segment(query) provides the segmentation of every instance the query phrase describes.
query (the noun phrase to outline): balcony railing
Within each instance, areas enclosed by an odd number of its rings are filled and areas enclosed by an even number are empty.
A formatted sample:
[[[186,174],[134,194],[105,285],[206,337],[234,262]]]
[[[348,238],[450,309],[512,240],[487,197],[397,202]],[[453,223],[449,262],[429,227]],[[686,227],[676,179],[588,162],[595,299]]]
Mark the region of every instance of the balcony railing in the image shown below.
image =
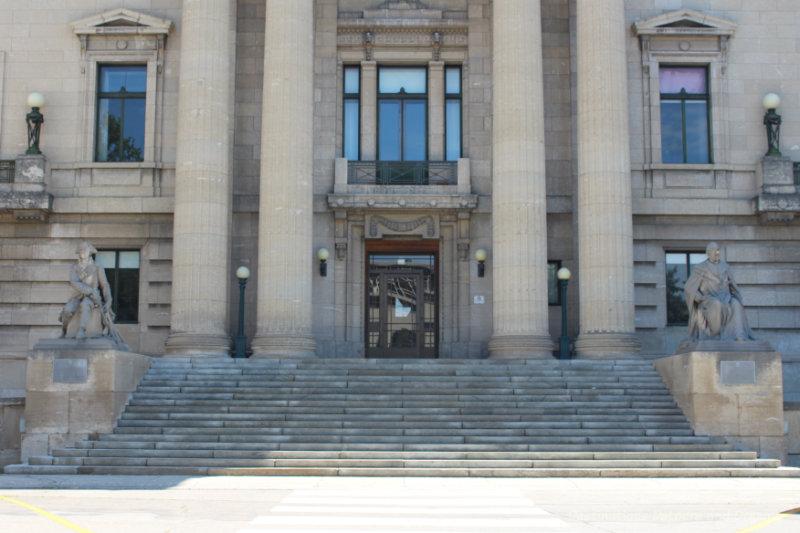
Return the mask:
[[[15,160],[0,160],[0,183],[11,183],[14,181],[15,169]]]
[[[457,185],[457,162],[407,161],[348,161],[348,184],[389,185]]]

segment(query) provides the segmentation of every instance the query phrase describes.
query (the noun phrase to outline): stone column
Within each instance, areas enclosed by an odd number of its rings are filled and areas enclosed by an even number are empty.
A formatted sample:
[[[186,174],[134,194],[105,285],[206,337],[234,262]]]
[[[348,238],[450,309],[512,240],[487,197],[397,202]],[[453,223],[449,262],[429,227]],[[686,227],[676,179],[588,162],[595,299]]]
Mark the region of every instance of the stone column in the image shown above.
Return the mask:
[[[313,99],[313,40],[314,25],[312,0],[268,0],[266,6],[265,47],[262,121],[258,269],[258,325],[252,348],[254,357],[306,357],[314,355],[316,346],[312,334],[312,261],[315,255],[312,249]]]
[[[493,335],[489,345],[490,357],[495,358],[548,358],[552,356],[553,345],[548,329],[547,245],[545,169],[543,82],[541,47],[541,17],[539,0],[505,0],[494,2],[493,25],[493,189],[492,193],[493,249],[489,264],[493,281]]]
[[[578,108],[578,211],[580,332],[576,345],[577,356],[583,358],[610,358],[630,356],[639,352],[640,345],[635,337],[634,312],[633,246],[627,84],[624,0],[577,0]]]
[[[428,64],[428,92],[429,112],[428,116],[429,128],[428,142],[429,160],[434,161],[443,161],[445,158],[445,81],[444,70],[445,64],[441,61],[430,61]]]
[[[166,343],[167,355],[228,356],[230,351],[230,337],[226,329],[227,323],[229,283],[232,156],[234,111],[233,89],[235,46],[236,2],[213,0],[184,0],[182,13],[180,77],[178,98],[171,310],[171,332]]]
[[[375,61],[361,61],[361,83],[360,106],[361,117],[360,128],[361,159],[365,161],[373,161],[377,159],[377,146],[376,142],[377,136],[377,64]]]

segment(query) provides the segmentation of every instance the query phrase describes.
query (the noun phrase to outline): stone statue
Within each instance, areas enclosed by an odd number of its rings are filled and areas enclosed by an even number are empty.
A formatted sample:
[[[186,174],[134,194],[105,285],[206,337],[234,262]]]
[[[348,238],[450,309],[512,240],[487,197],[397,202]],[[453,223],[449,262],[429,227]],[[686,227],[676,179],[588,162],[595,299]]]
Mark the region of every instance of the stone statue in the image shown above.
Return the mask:
[[[74,292],[65,305],[59,316],[62,326],[61,338],[74,338],[80,341],[89,338],[105,337],[119,344],[124,344],[114,324],[114,314],[111,306],[112,302],[111,290],[102,266],[94,263],[93,256],[98,251],[90,243],[83,241],[79,245],[76,251],[79,257],[79,261],[72,265],[70,272],[70,285]]]
[[[731,273],[729,265],[720,259],[719,245],[713,241],[706,248],[707,260],[693,267],[691,274],[684,287],[689,314],[689,341],[695,340],[745,341],[755,340],[747,322],[741,295]]]

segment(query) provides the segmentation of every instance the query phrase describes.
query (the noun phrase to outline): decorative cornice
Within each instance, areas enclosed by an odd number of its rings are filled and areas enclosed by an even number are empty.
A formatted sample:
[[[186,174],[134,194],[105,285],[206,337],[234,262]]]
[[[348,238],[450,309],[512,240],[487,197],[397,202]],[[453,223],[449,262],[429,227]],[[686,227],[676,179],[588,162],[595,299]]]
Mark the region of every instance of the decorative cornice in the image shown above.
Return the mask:
[[[172,22],[128,9],[120,8],[78,20],[72,23],[73,32],[77,35],[85,35],[104,34],[123,35],[140,34],[165,36],[170,33],[173,26]]]
[[[694,35],[706,35],[732,36],[736,27],[736,22],[713,16],[691,9],[682,10],[674,11],[644,20],[638,21],[633,24],[633,30],[637,36],[654,35]]]

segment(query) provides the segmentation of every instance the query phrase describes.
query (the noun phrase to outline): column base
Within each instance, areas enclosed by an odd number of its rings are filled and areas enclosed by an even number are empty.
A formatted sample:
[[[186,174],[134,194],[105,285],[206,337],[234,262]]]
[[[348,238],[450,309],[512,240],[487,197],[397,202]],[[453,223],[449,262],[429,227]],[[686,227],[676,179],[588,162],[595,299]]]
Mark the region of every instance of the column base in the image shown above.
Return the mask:
[[[531,359],[548,360],[553,358],[553,352],[555,346],[552,340],[549,336],[528,335],[494,335],[489,343],[490,359],[497,360],[508,360]]]
[[[311,358],[316,357],[316,343],[313,336],[284,334],[266,334],[256,336],[251,343],[251,348],[252,352],[251,359],[290,359]]]
[[[168,338],[166,342],[166,353],[164,357],[231,357],[231,340],[229,336],[225,335],[215,335],[184,333],[173,333]]]
[[[641,344],[637,338],[632,334],[628,333],[581,333],[575,342],[575,358],[580,359],[638,359],[641,348]]]

